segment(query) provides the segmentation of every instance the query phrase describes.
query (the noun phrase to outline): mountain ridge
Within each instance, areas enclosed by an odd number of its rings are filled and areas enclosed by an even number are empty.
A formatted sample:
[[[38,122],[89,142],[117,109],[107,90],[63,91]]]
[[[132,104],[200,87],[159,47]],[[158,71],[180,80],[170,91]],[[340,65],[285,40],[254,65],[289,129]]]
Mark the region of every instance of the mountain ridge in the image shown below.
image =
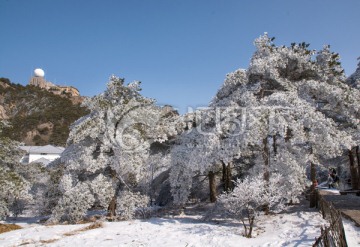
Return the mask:
[[[32,85],[23,86],[19,84],[12,83],[8,78],[0,78],[0,121],[7,121],[7,127],[4,128],[2,135],[23,143],[26,145],[45,145],[50,144],[60,146],[65,146],[69,131],[69,127],[74,121],[88,113],[87,108],[80,106],[85,97],[79,96],[74,96],[68,93],[56,94],[48,90]]]

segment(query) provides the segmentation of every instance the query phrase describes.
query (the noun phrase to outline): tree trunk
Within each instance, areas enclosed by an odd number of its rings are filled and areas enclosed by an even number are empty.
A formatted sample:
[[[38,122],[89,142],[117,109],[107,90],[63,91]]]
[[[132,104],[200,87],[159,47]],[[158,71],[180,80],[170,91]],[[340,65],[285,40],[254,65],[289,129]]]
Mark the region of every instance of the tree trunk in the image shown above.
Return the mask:
[[[117,181],[114,195],[109,204],[108,209],[107,216],[111,218],[115,216],[116,216],[117,198],[122,187],[122,183],[120,179],[119,181]],[[116,174],[114,170],[110,170],[110,174],[111,174],[113,180],[117,179],[116,176]]]
[[[227,174],[226,164],[222,161],[221,160],[222,164],[222,179],[223,187],[223,191],[226,192],[228,191],[227,184],[227,176],[226,172]]]
[[[108,217],[112,218],[112,217],[116,216],[116,196],[114,196],[110,202],[108,208]]]
[[[269,170],[269,150],[267,140],[267,138],[264,138],[263,141],[263,150],[262,154],[264,162],[264,180],[267,182],[269,182],[270,175]]]
[[[230,192],[232,189],[232,182],[231,177],[232,179],[231,168],[231,163],[227,163],[229,164],[227,166],[222,160],[222,173],[223,191],[226,192]]]
[[[316,167],[314,163],[312,162],[311,161],[310,166],[311,178],[310,178],[312,182],[310,189],[310,208],[316,207],[316,192],[315,188],[316,176]]]
[[[266,183],[265,184],[266,189],[267,189],[269,182],[270,177],[269,166],[269,153],[268,142],[267,138],[264,138],[263,141],[263,150],[262,154],[264,162],[264,179]],[[265,215],[268,215],[269,213],[269,206],[270,205],[266,204],[263,209],[264,209]]]
[[[313,187],[316,181],[316,167],[314,163],[312,161],[311,164],[311,177],[312,185]]]
[[[273,140],[273,146],[274,156],[276,156],[277,152],[276,139],[276,135],[274,135],[272,136]]]
[[[232,179],[231,166],[231,162],[229,162],[226,168],[226,172],[227,170],[226,174],[227,190],[228,192],[232,191]]]
[[[243,218],[241,219],[243,224],[245,234],[244,232],[244,235],[246,238],[248,235],[248,230],[244,219]]]
[[[358,185],[358,170],[356,166],[355,167],[355,162],[353,153],[351,149],[348,150],[349,162],[350,167],[351,181],[351,185],[353,190],[357,190],[359,188]]]
[[[360,146],[358,146],[357,145],[356,150],[357,163],[358,177],[358,188],[360,188]]]
[[[214,172],[210,171],[208,174],[209,181],[210,197],[210,202],[212,203],[216,202],[217,198],[216,197],[216,187],[215,176]]]
[[[246,237],[251,238],[252,237],[252,233],[254,222],[255,217],[253,216],[251,216],[249,220],[249,226],[250,224],[249,229],[248,236]]]

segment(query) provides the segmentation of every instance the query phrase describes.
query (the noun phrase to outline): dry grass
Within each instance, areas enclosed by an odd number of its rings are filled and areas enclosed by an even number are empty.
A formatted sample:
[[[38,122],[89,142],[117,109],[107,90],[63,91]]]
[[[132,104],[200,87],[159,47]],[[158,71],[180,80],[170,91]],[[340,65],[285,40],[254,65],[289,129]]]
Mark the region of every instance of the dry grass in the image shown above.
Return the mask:
[[[39,244],[46,244],[53,243],[59,240],[60,239],[50,239],[48,240],[41,240],[38,242],[37,242],[33,240],[24,240],[18,245],[21,246],[28,245],[33,244],[31,245],[39,246]]]
[[[65,237],[72,236],[78,234],[78,231],[74,231],[72,232],[68,232],[63,234],[63,236],[67,236]]]
[[[70,232],[65,233],[62,235],[67,236],[72,236],[80,233],[81,232],[82,232],[94,229],[101,228],[103,227],[103,222],[99,221],[95,222],[83,228]]]
[[[40,240],[40,243],[45,244],[49,243],[53,243],[59,240],[60,239],[51,239],[47,240]]]
[[[32,240],[22,240],[22,242],[18,245],[20,246],[32,244],[34,244],[34,241]]]
[[[0,234],[2,233],[11,231],[20,229],[23,228],[19,226],[14,224],[1,224],[0,222]]]
[[[98,228],[102,228],[104,226],[103,223],[104,222],[98,221],[96,222],[95,222],[91,224],[90,225],[83,228],[78,231],[86,231]]]

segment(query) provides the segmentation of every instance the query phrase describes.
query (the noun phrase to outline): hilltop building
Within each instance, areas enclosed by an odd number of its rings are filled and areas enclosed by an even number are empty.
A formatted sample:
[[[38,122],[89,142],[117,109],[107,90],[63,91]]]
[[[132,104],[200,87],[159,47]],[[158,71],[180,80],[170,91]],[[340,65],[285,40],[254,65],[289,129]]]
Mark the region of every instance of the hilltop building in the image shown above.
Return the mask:
[[[38,68],[34,70],[34,76],[30,79],[29,84],[34,86],[39,87],[53,93],[54,94],[59,95],[63,94],[67,94],[73,97],[76,96],[80,96],[79,90],[74,87],[70,86],[62,86],[56,85],[51,82],[47,81],[44,77],[45,73],[42,69]]]

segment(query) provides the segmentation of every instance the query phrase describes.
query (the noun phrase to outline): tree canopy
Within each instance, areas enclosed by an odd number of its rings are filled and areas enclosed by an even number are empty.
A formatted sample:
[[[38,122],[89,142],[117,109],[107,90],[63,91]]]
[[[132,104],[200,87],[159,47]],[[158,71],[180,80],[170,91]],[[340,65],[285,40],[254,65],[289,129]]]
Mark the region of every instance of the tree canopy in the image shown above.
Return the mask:
[[[57,203],[52,212],[52,220],[65,219],[75,221],[82,217],[88,209],[95,207],[107,208],[110,216],[114,216],[116,212],[122,214],[124,218],[132,218],[136,207],[144,207],[154,195],[149,189],[157,177],[163,177],[163,188],[168,189],[175,204],[185,204],[195,189],[193,183],[201,177],[208,178],[210,201],[216,201],[218,174],[222,172],[222,183],[224,191],[230,196],[241,198],[243,188],[252,189],[243,182],[259,184],[262,177],[261,186],[251,186],[259,190],[254,194],[264,198],[249,198],[249,203],[262,203],[271,211],[273,205],[296,201],[308,183],[306,168],[327,159],[341,156],[344,151],[360,144],[360,91],[348,84],[337,53],[332,52],[328,45],[319,51],[311,50],[305,42],[288,46],[276,46],[273,39],[265,33],[254,41],[256,50],[247,69],[239,69],[227,75],[223,84],[208,107],[180,116],[170,108],[157,106],[153,100],[140,95],[140,82],[135,81],[125,86],[124,79],[112,76],[105,92],[83,102],[90,112],[72,125],[66,149],[57,163],[65,166],[58,187],[60,192]],[[248,205],[221,195],[222,203]],[[263,195],[276,195],[276,201],[266,200]],[[281,192],[275,193],[276,185]]]

